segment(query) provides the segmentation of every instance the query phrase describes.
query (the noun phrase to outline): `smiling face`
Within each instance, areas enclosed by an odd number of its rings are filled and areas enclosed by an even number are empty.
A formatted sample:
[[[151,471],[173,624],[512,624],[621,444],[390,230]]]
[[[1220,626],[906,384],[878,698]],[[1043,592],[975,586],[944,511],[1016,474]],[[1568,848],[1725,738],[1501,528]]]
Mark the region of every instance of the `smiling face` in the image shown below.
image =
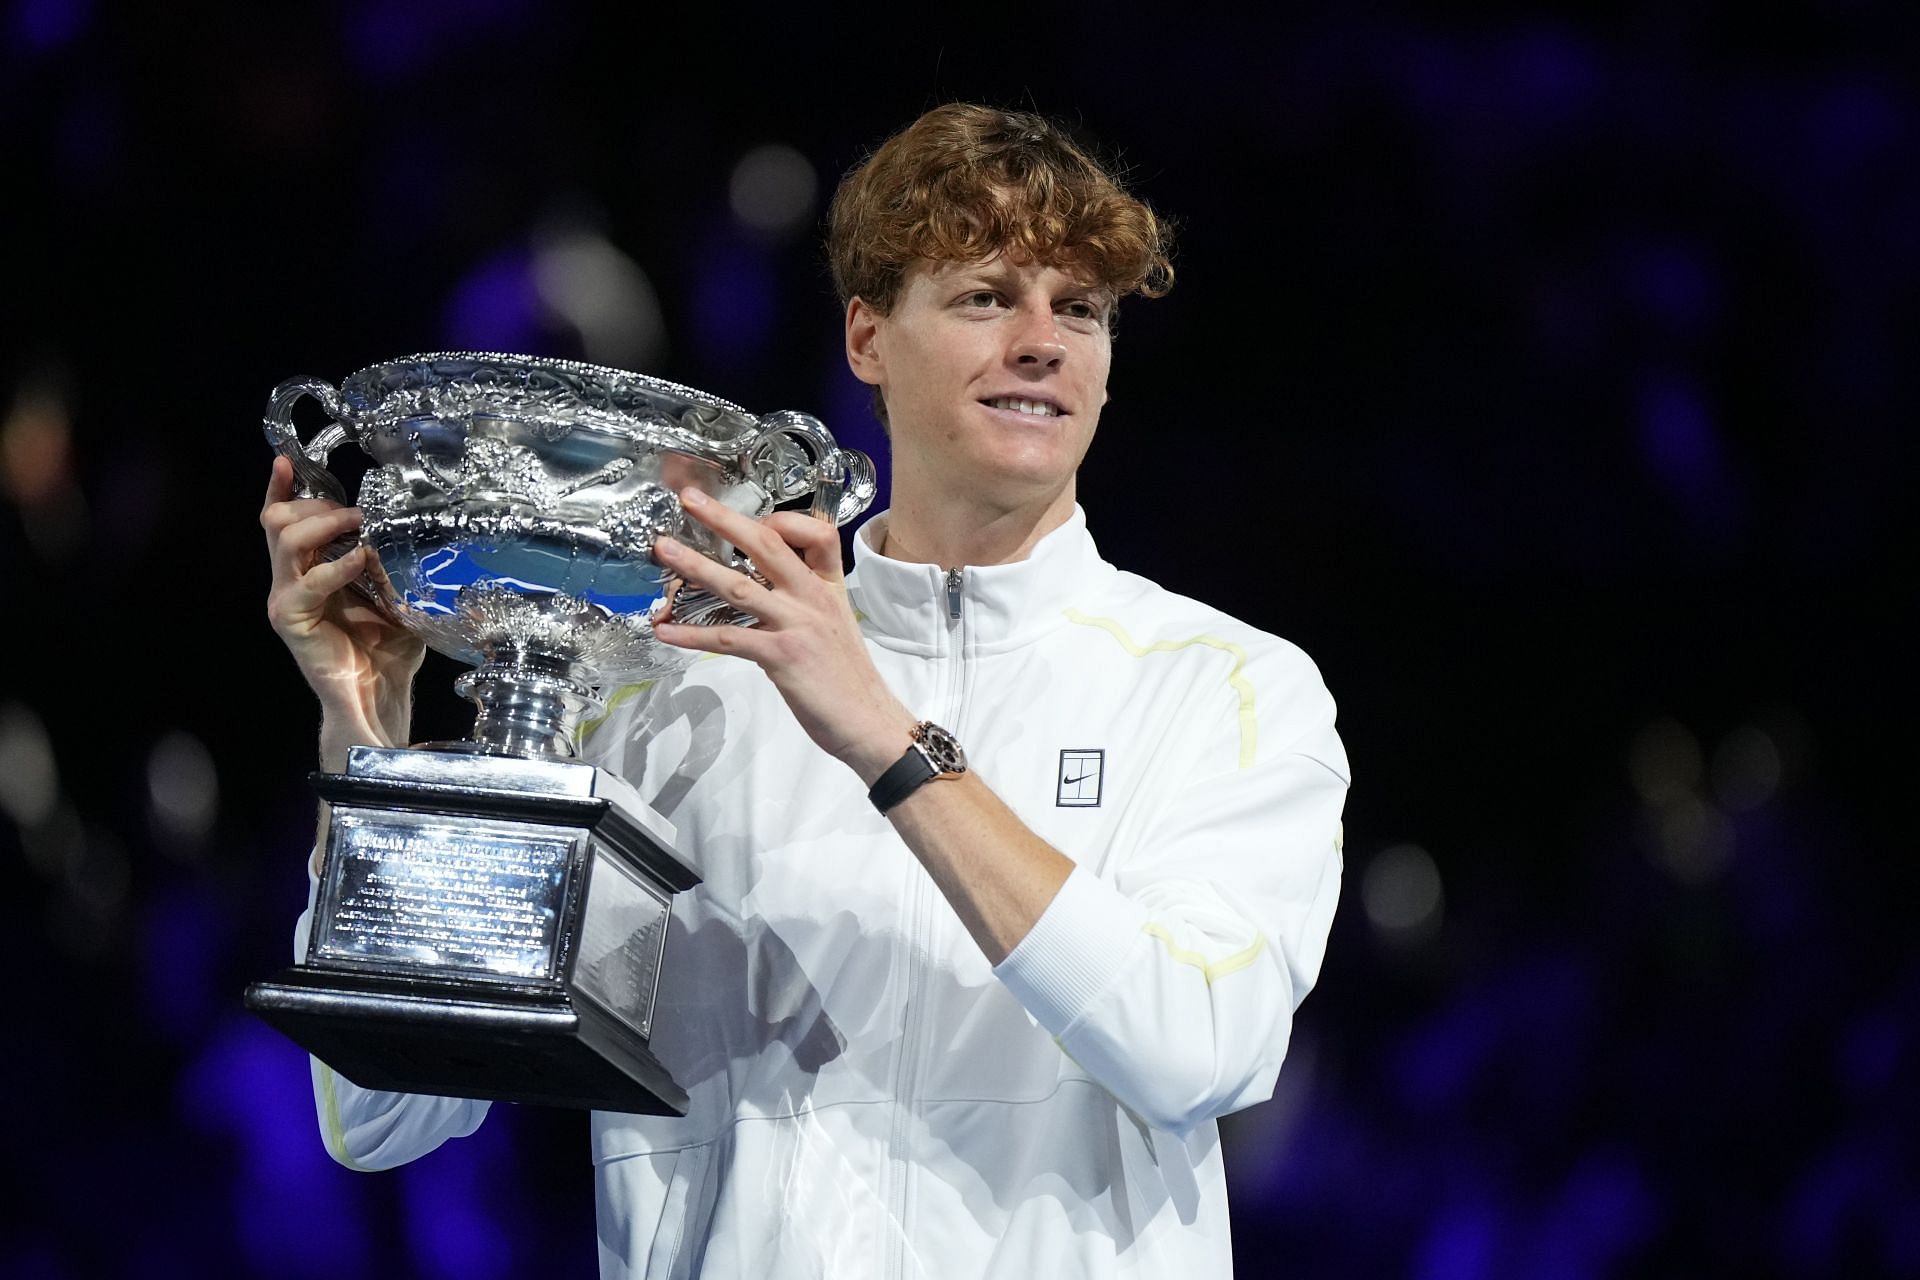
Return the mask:
[[[889,313],[883,315],[856,297],[847,310],[847,352],[854,373],[883,392],[889,421],[896,497],[964,492],[973,502],[1002,512],[1031,507],[1071,507],[1075,473],[1091,441],[1104,401],[1111,353],[1109,292],[1052,267],[1001,255],[980,264],[918,263],[910,270]]]

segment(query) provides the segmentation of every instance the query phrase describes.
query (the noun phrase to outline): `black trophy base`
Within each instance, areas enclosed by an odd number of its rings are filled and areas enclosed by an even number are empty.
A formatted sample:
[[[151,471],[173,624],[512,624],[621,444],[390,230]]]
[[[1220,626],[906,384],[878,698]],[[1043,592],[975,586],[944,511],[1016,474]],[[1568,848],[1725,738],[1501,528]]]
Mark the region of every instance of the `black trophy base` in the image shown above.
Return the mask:
[[[652,1115],[685,1115],[689,1099],[638,1037],[585,1001],[543,995],[476,993],[473,986],[296,967],[246,989],[245,1006],[351,1082],[372,1089]]]

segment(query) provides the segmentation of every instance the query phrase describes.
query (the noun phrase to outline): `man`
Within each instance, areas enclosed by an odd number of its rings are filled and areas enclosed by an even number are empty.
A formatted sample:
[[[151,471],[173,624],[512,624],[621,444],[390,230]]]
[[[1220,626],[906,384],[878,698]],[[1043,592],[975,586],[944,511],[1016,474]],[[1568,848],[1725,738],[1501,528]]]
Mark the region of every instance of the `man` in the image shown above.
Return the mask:
[[[845,179],[833,203],[830,245],[852,371],[875,388],[894,456],[890,507],[859,532],[855,572],[843,579],[836,532],[798,512],[751,522],[688,490],[687,512],[750,554],[772,589],[664,541],[662,564],[757,614],[756,629],[657,626],[662,640],[726,656],[615,698],[586,755],[626,775],[675,825],[705,884],[677,901],[657,1019],[660,1055],[692,1099],[686,1118],[594,1115],[601,1269],[606,1276],[1228,1276],[1232,1269],[1217,1116],[1270,1096],[1298,1003],[1317,976],[1340,879],[1339,816],[1348,779],[1330,697],[1298,649],[1102,562],[1076,503],[1075,475],[1105,404],[1114,305],[1127,292],[1161,293],[1170,281],[1164,224],[1043,118],[953,104],[926,113]],[[404,742],[416,646],[380,626],[338,589],[367,566],[362,553],[316,566],[315,552],[357,520],[351,511],[289,500],[291,476],[278,462],[264,515],[276,570],[270,614],[323,701],[322,765],[337,769],[350,742]],[[407,1161],[480,1124],[486,1104],[364,1091],[314,1065],[322,1129],[336,1158],[366,1169]]]

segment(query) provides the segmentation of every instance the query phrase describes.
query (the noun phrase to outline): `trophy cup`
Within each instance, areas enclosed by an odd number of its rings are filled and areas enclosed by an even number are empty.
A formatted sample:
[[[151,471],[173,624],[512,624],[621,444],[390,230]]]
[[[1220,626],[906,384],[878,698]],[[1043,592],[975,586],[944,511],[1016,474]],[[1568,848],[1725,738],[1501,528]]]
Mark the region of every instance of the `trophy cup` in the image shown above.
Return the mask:
[[[349,500],[327,457],[350,441],[372,459],[358,489],[364,540],[379,562],[355,587],[435,650],[474,666],[455,685],[479,710],[470,739],[408,748],[353,747],[345,773],[312,775],[332,809],[306,955],[300,963],[246,990],[247,1006],[350,1080],[368,1088],[657,1114],[685,1114],[688,1099],[649,1049],[672,895],[700,882],[674,849],[675,831],[620,777],[576,760],[580,725],[599,687],[675,672],[699,656],[656,640],[653,620],[751,626],[753,619],[700,589],[673,580],[651,558],[653,539],[664,534],[749,574],[750,561],[681,511],[677,493],[691,484],[752,518],[809,497],[813,514],[842,525],[869,506],[876,486],[869,458],[838,446],[817,419],[791,410],[759,417],[705,393],[654,378],[575,362],[501,354],[448,353],[413,356],[365,368],[335,387],[315,378],[290,379],[274,389],[263,424],[271,446],[292,460],[299,495]],[[333,421],[302,445],[291,412],[311,396]]]

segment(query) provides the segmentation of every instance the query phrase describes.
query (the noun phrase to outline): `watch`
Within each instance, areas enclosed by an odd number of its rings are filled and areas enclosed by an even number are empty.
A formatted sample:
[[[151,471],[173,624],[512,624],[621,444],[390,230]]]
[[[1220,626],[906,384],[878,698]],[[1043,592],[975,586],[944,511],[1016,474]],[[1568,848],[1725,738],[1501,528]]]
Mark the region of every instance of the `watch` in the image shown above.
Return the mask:
[[[885,813],[902,801],[921,785],[936,778],[953,777],[967,772],[966,754],[950,732],[929,721],[921,721],[911,730],[913,741],[903,756],[881,775],[869,791],[869,798],[880,812]]]

